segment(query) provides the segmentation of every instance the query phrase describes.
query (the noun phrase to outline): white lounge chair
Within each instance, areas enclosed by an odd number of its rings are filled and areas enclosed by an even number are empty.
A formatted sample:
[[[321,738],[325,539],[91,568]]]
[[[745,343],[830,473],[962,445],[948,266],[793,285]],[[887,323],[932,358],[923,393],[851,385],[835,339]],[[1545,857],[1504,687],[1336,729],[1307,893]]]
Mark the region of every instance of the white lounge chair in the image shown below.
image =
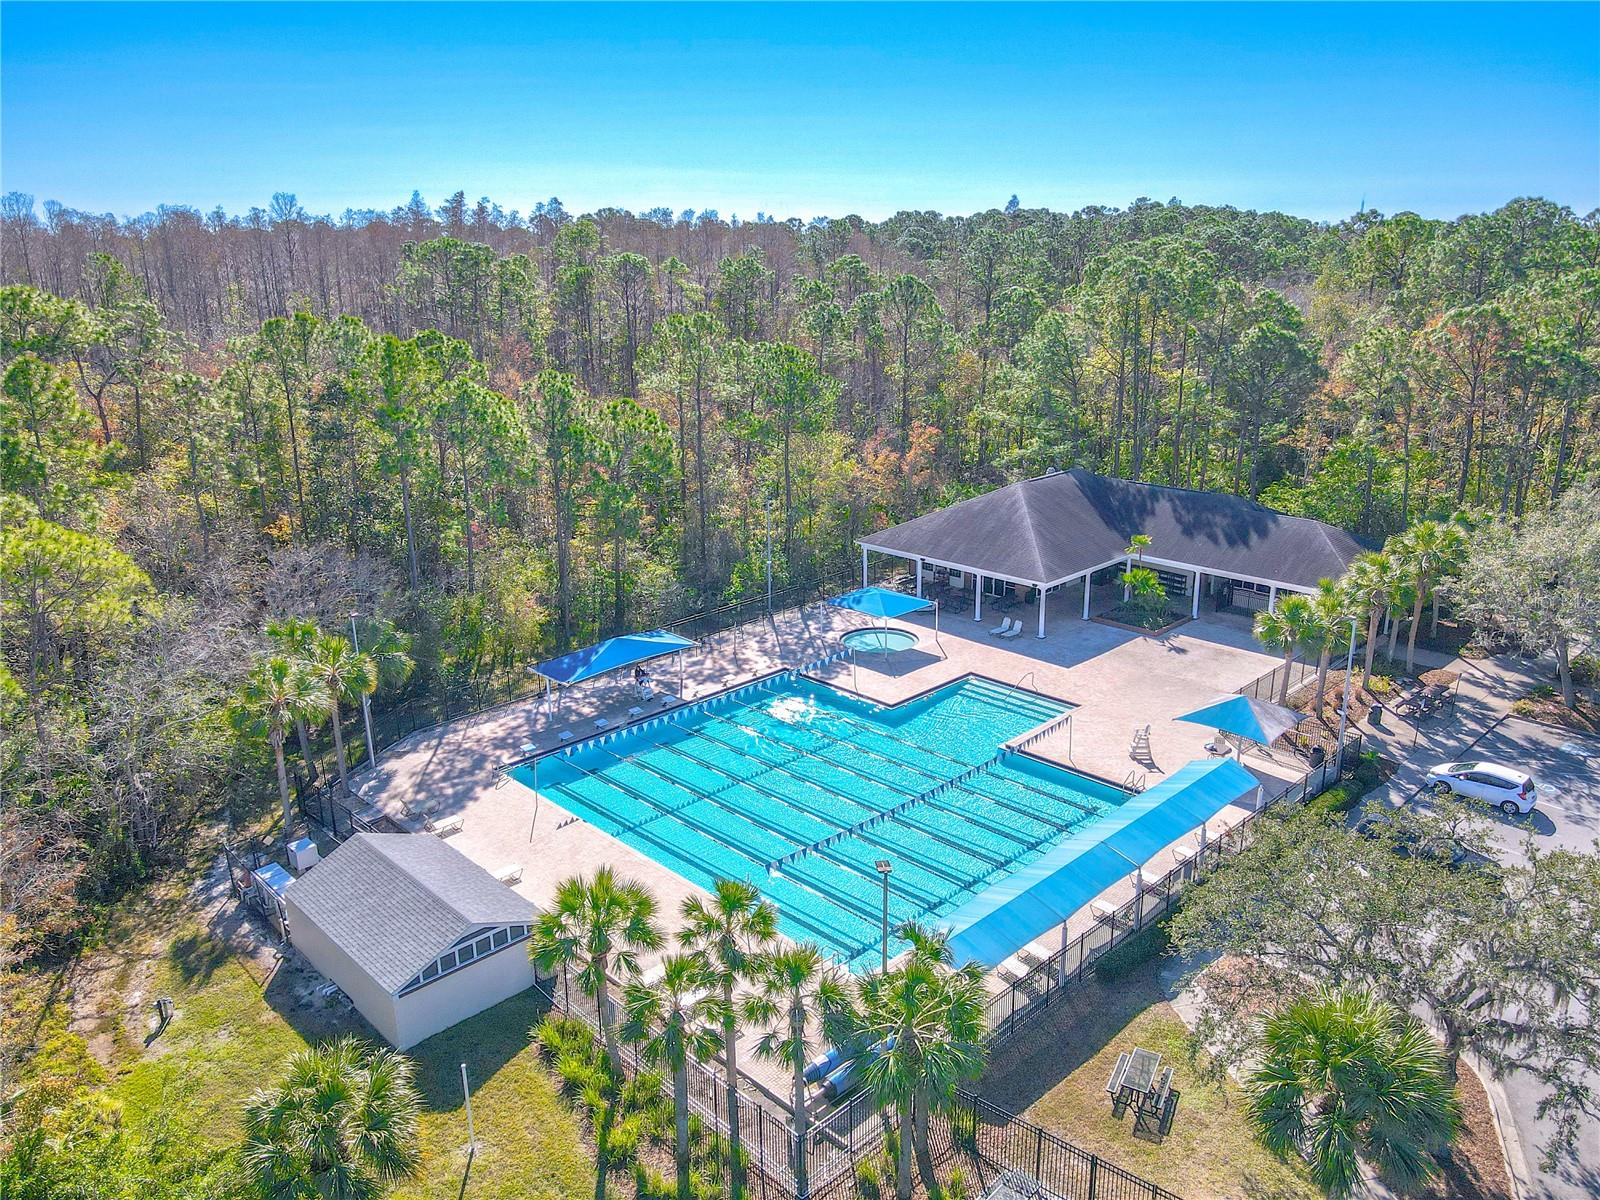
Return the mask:
[[[436,821],[430,818],[427,822],[428,831],[441,838],[447,838],[461,831],[464,825],[464,818],[460,813]]]
[[[1019,637],[1022,633],[1024,628],[1023,624],[1020,620],[1016,620],[1013,624],[1010,630],[1000,635],[1003,638],[1009,639]]]
[[[609,728],[610,722],[606,717],[597,718],[593,723],[596,730],[603,730]]]
[[[1005,636],[1008,632],[1012,623],[1012,619],[1008,617],[1003,617],[1000,625],[988,631],[991,636]]]

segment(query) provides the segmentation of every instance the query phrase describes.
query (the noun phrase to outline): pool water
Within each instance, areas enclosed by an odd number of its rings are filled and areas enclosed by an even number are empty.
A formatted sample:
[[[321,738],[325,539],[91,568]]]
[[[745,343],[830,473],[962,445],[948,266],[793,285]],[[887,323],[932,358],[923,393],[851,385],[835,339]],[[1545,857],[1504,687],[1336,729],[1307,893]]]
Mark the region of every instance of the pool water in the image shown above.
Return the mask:
[[[876,861],[890,860],[890,918],[894,925],[912,918],[935,924],[977,893],[1036,858],[1065,835],[1122,803],[1127,794],[1108,784],[1053,767],[1021,754],[1000,754],[1001,744],[1067,711],[1069,706],[984,679],[964,679],[902,705],[882,707],[805,679],[779,676],[537,762],[539,793],[693,882],[708,887],[720,876],[749,881],[779,908],[781,930],[794,940],[808,939],[854,970],[877,963],[882,897]],[[533,787],[536,768],[528,763],[510,772],[519,782]]]
[[[868,628],[850,631],[839,639],[844,647],[851,650],[884,653],[895,652],[911,648],[919,642],[917,635],[909,631],[892,628]]]

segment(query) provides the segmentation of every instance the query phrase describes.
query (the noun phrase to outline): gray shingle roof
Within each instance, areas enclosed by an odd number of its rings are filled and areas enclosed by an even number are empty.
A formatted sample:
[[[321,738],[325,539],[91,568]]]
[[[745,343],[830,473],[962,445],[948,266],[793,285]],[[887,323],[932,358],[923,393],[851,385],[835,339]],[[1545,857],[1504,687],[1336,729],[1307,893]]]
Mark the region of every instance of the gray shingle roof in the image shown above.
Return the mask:
[[[860,543],[954,563],[1015,581],[1052,584],[1117,558],[1135,533],[1152,537],[1148,556],[1196,565],[1209,573],[1247,576],[1311,589],[1321,578],[1337,578],[1364,547],[1349,533],[1309,518],[1288,516],[1242,497],[1111,478],[1075,468],[1011,484],[860,538]]]
[[[435,835],[357,833],[286,889],[285,898],[376,981],[392,993],[472,929],[486,925],[531,922],[534,906]]]

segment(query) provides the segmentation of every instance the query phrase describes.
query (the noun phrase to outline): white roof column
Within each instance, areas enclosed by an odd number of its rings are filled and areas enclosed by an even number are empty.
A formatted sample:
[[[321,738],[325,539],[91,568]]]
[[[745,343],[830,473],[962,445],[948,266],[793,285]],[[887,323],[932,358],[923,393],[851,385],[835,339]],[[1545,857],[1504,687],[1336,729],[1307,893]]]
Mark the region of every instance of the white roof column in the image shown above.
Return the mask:
[[[1085,572],[1083,576],[1083,587],[1082,620],[1088,620],[1090,615],[1091,601],[1091,584],[1092,572]]]
[[[1047,593],[1045,586],[1041,585],[1038,589],[1038,628],[1037,637],[1042,640],[1045,636]]]

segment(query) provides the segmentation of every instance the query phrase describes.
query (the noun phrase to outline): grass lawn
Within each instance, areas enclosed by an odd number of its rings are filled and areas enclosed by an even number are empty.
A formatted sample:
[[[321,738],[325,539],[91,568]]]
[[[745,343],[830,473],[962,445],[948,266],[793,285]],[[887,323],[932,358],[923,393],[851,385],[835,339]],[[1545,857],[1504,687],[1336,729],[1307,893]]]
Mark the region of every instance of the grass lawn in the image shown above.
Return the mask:
[[[224,941],[234,914],[226,907],[209,924],[195,904],[162,906],[159,933],[136,919],[116,922],[95,954],[116,957],[124,928],[144,928],[139,953],[125,953],[91,1003],[94,1008],[123,1010],[94,1013],[108,1032],[99,1045],[113,1055],[111,1090],[135,1122],[163,1114],[170,1123],[223,1146],[238,1141],[242,1106],[255,1090],[272,1082],[289,1056],[309,1043],[349,1031],[371,1037],[372,1030],[349,1009],[309,995],[317,977],[302,970],[293,956],[280,964],[261,948],[261,932]],[[543,1013],[533,994],[525,992],[412,1049],[423,1099],[420,1173],[391,1193],[402,1198],[465,1196],[496,1200],[592,1200],[595,1169],[578,1122],[561,1102],[553,1080],[530,1045],[529,1031]],[[172,996],[177,1013],[171,1025],[146,1045],[141,1016],[156,996]],[[477,1154],[467,1171],[467,1130],[459,1077],[463,1061],[472,1085]]]
[[[1186,1198],[1228,1200],[1269,1196],[1283,1200],[1318,1200],[1322,1195],[1300,1166],[1279,1160],[1255,1141],[1245,1122],[1241,1096],[1232,1086],[1218,1087],[1198,1082],[1184,1059],[1185,1026],[1160,991],[1153,966],[1146,966],[1109,985],[1089,980],[1057,1009],[1040,1017],[1000,1053],[982,1081],[983,1094],[1084,1149]],[[1174,1084],[1182,1094],[1170,1135],[1160,1145],[1134,1138],[1132,1113],[1115,1120],[1104,1088],[1119,1054],[1136,1046],[1156,1051],[1175,1069]]]

